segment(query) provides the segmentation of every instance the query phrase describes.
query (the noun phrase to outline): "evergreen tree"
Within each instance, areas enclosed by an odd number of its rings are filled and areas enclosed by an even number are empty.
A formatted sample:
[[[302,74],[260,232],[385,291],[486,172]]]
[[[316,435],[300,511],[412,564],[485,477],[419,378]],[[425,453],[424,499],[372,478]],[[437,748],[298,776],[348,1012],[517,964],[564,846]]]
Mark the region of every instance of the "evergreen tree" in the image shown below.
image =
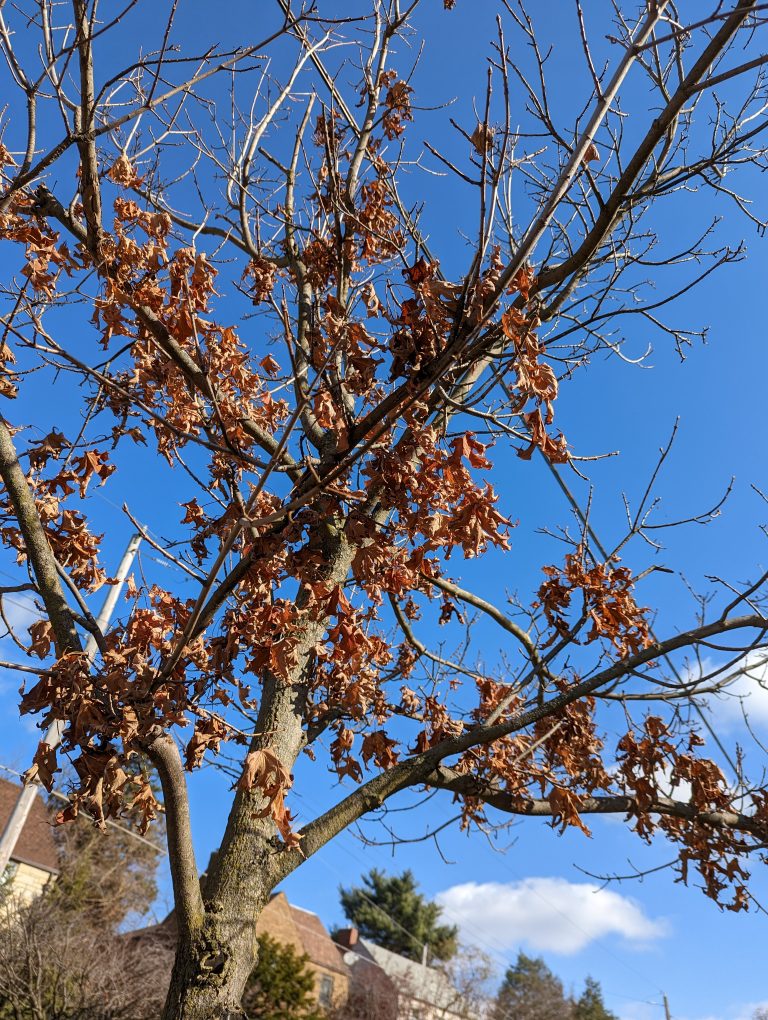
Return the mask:
[[[429,901],[417,891],[417,883],[411,871],[407,870],[398,876],[388,876],[373,868],[368,874],[362,877],[363,886],[340,890],[341,905],[346,917],[359,931],[361,936],[388,950],[420,962],[424,944],[428,945],[430,960],[446,961],[451,959],[457,951],[458,927],[438,924],[442,911],[438,905]]]
[[[507,969],[504,979],[497,995],[491,1020],[573,1020],[573,1002],[564,995],[562,983],[551,971],[541,958],[533,958],[520,951],[515,964]]]
[[[602,996],[602,992],[599,982],[588,976],[585,982],[585,989],[575,1005],[573,1016],[574,1020],[617,1020],[616,1016],[605,1008]]]
[[[281,944],[266,934],[258,937],[258,961],[248,981],[243,998],[243,1006],[248,1016],[256,1020],[324,1020],[325,1014],[316,1004],[314,993],[314,976],[307,966],[308,958],[305,954],[300,954],[289,944]]]

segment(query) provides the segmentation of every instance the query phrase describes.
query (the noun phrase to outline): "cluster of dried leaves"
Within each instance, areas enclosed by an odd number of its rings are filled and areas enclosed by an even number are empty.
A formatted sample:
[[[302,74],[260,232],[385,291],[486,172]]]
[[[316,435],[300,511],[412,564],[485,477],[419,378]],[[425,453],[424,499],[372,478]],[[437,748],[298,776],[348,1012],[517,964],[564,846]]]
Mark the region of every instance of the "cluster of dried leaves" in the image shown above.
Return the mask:
[[[80,777],[63,820],[85,808],[99,823],[131,809],[148,825],[160,809],[147,779],[125,765],[166,730],[184,734],[186,769],[196,770],[227,742],[249,745],[236,788],[253,798],[253,817],[271,819],[288,847],[301,845],[286,803],[293,764],[270,715],[277,691],[299,691],[292,703],[306,752],[315,756],[325,733],[330,768],[356,783],[448,745],[456,747],[456,774],[476,779],[476,791],[461,794],[466,823],[484,824],[484,785],[502,792],[519,813],[543,797],[555,826],[587,829],[581,814],[593,796],[631,794],[632,825],[647,839],[658,825],[680,846],[683,868],[695,864],[713,898],[732,888],[737,908],[746,902],[746,874],[738,859],[753,843],[712,819],[733,807],[733,795],[714,763],[695,756],[695,734],[681,742],[653,717],[606,749],[591,694],[568,700],[581,678],[554,658],[571,644],[595,644],[602,662],[641,658],[651,642],[646,611],[635,602],[633,574],[614,559],[598,563],[581,545],[552,567],[528,608],[540,634],[522,641],[531,669],[527,682],[458,669],[445,686],[414,679],[425,658],[409,627],[435,605],[443,624],[462,617],[464,602],[449,576],[449,563],[510,549],[515,495],[494,488],[491,450],[460,412],[463,379],[495,357],[504,365],[509,407],[525,428],[516,453],[568,464],[567,440],[552,430],[559,374],[542,338],[537,276],[526,263],[505,284],[503,252],[489,245],[473,274],[453,283],[412,242],[413,230],[396,193],[393,150],[413,121],[412,86],[395,70],[383,70],[362,89],[372,125],[364,144],[335,108],[317,116],[306,153],[311,183],[298,210],[295,178],[301,135],[283,188],[261,218],[276,227],[276,241],[253,241],[235,273],[152,199],[152,170],[122,153],[101,171],[98,199],[113,210],[110,226],[88,224],[85,203],[64,210],[47,190],[14,189],[0,217],[0,240],[23,281],[26,328],[5,330],[0,391],[10,400],[24,391],[16,360],[36,350],[61,363],[69,354],[46,330],[42,313],[67,300],[72,282],[96,281],[91,325],[109,360],[107,367],[83,373],[94,388],[87,413],[108,424],[101,439],[17,431],[26,481],[46,542],[79,599],[110,583],[103,563],[114,551],[89,523],[87,494],[121,468],[126,440],[197,480],[198,494],[179,505],[177,557],[202,586],[193,600],[149,580],[130,584],[122,622],[100,636],[95,664],[76,647],[62,647],[51,616],[31,625],[27,652],[47,664],[22,693],[22,711],[66,723],[62,747]],[[13,494],[5,489],[0,504],[0,539],[25,563],[29,545]],[[690,816],[657,815],[665,779],[691,785]],[[528,729],[473,740],[472,733],[511,719],[549,698],[554,702]],[[267,331],[232,313],[234,289],[267,318],[279,347],[266,344]],[[56,751],[42,743],[29,774],[50,788],[58,768]],[[488,125],[469,136],[477,158],[490,160],[496,142]],[[402,639],[391,640],[392,604],[404,620]],[[757,802],[754,831],[768,825],[767,801]],[[0,160],[9,181],[15,161],[3,148]],[[258,723],[254,733],[239,728],[239,713]]]

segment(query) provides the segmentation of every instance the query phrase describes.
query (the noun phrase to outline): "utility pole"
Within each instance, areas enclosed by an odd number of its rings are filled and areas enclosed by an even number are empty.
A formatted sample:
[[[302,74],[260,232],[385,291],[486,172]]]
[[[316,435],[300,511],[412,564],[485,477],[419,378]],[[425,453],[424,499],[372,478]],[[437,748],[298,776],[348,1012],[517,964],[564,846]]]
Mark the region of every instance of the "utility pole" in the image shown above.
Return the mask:
[[[0,876],[2,876],[10,860],[30,812],[40,784],[35,780],[25,785],[21,791],[0,838]],[[99,630],[103,633],[108,624],[141,541],[141,536],[135,533],[128,543],[115,575],[116,583],[111,585],[96,622]],[[55,720],[48,729],[43,742],[53,749],[60,743],[65,725],[61,720]],[[92,662],[98,647],[94,636],[90,634],[83,650],[88,660]]]
[[[666,1020],[672,1020],[668,1000],[665,993],[663,996],[663,1001],[665,1012],[665,1016]]]

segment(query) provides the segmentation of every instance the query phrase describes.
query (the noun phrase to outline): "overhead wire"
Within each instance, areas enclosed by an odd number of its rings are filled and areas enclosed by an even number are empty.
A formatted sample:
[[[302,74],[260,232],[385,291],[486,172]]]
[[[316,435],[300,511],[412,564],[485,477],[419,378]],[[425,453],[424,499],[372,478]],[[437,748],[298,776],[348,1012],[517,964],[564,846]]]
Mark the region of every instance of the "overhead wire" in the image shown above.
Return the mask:
[[[661,991],[651,977],[629,963],[607,946],[602,939],[595,939],[568,914],[537,890],[533,890],[536,896],[552,910],[556,912],[569,924],[581,933],[598,949],[642,981],[646,987],[657,993]],[[472,941],[490,951],[493,956],[505,966],[513,964],[513,952],[495,939],[489,937],[487,932],[473,923],[457,917],[448,907],[440,906],[447,916],[461,922],[461,926],[473,934]],[[382,907],[364,896],[384,916],[409,936],[412,942],[422,948],[423,944],[414,933],[406,928]],[[370,863],[344,843],[341,838],[337,837],[336,846],[350,857],[366,867]],[[344,880],[348,877],[321,854],[316,858],[325,868]],[[316,812],[317,807],[306,794],[293,791],[295,796],[304,801]],[[354,837],[347,830],[340,836]],[[650,1000],[631,999],[633,1001],[649,1003]]]

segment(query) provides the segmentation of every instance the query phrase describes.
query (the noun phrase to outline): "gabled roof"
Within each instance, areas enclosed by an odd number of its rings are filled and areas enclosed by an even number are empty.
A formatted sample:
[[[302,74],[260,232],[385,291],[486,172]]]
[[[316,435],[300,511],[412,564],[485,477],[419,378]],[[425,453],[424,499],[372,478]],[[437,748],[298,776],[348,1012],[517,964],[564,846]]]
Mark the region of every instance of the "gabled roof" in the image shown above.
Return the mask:
[[[287,919],[293,930],[293,937],[299,949],[308,956],[310,963],[318,967],[348,976],[349,970],[343,960],[342,955],[317,914],[291,904],[283,892],[278,892],[273,894],[260,916],[256,930],[280,936],[281,929],[284,938],[288,934],[278,920],[280,915]]]
[[[318,915],[290,903],[290,910],[305,952],[312,963],[327,969],[346,974],[350,973],[341,954],[323,924]]]
[[[54,874],[59,872],[59,860],[49,815],[41,796],[36,796],[29,814],[11,857],[12,861],[26,864]],[[0,833],[4,829],[22,788],[15,783],[0,778]]]
[[[460,999],[459,994],[447,976],[441,971],[414,961],[376,945],[368,940],[361,938],[359,944],[370,958],[381,968],[399,990],[413,999],[445,1011],[450,1015],[460,1015]]]

